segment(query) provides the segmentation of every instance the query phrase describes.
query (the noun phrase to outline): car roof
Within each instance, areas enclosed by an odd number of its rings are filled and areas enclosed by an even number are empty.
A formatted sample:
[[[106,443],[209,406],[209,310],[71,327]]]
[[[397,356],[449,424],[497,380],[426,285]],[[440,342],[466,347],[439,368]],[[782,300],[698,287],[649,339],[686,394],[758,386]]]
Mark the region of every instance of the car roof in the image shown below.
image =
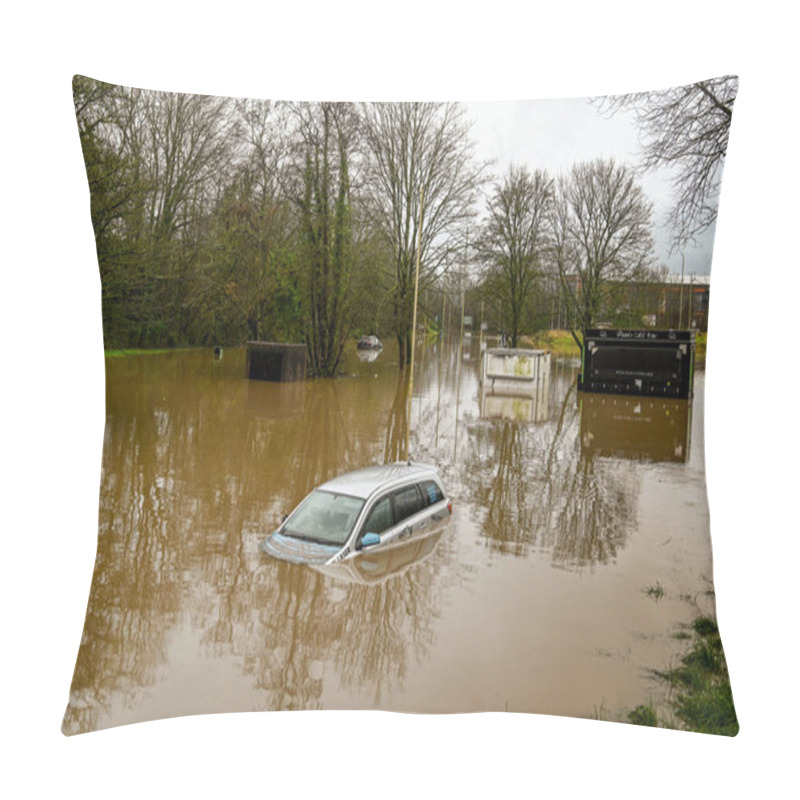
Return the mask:
[[[396,483],[401,483],[407,480],[421,480],[427,478],[436,478],[441,480],[435,467],[431,465],[411,462],[398,462],[392,464],[369,467],[335,477],[320,486],[319,490],[344,494],[364,499],[368,498],[379,488]]]

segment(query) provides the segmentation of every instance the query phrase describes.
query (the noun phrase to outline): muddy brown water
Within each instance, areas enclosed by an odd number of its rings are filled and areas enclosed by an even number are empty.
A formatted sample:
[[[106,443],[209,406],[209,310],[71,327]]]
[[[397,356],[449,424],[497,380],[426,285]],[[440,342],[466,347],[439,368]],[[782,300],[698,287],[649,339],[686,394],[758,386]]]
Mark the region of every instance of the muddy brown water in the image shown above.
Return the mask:
[[[689,599],[705,598],[712,577],[703,452],[703,372],[698,373],[693,401],[665,401],[578,394],[576,361],[553,361],[546,391],[539,399],[481,397],[477,340],[420,346],[411,404],[391,344],[371,362],[349,355],[340,378],[283,385],[244,379],[244,349],[226,349],[219,360],[207,349],[107,360],[107,418],[103,453],[97,562],[63,730],[68,734],[184,714],[281,709],[382,709],[413,712],[512,711],[624,720],[631,709],[661,695],[648,670],[667,667],[679,649],[673,634],[695,615]],[[406,436],[413,459],[437,463],[455,503],[450,526],[441,534],[333,575],[267,558],[257,545],[312,488],[339,472],[405,457]]]

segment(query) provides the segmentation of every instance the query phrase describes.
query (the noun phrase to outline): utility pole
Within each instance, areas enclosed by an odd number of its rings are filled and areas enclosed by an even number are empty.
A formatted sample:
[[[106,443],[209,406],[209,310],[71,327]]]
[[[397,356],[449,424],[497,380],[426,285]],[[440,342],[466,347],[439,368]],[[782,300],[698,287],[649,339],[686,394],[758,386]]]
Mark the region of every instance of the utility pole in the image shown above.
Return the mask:
[[[415,347],[417,316],[418,290],[422,227],[423,211],[424,189],[420,189],[420,205],[418,231],[418,243],[417,250],[413,313],[411,347],[411,354],[409,370],[408,395],[408,410],[406,430],[406,456],[410,461],[409,446],[410,410],[413,387],[413,383],[415,352]]]
[[[463,325],[465,301],[465,293],[462,285],[463,273],[459,277],[459,289],[461,292],[461,321],[457,351],[458,358],[456,376],[456,384],[457,384],[454,435],[454,441],[453,460],[456,461],[457,453],[458,429],[458,419],[460,400],[460,386],[461,366],[463,358]]]

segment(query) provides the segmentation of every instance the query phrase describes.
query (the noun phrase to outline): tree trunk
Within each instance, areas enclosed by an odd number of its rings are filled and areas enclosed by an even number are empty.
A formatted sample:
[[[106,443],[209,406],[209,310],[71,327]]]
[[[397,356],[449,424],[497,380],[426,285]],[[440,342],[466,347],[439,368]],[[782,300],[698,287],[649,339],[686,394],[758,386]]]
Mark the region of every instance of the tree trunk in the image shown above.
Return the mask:
[[[399,333],[397,333],[396,336],[398,344],[399,368],[403,369],[405,365],[405,350],[403,336]]]

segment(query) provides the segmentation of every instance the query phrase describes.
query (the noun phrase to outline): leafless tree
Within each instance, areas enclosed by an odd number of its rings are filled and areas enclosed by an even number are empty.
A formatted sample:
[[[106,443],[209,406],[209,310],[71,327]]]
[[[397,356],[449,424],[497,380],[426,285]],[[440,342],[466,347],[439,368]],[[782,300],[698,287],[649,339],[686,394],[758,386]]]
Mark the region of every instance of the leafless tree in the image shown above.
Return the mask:
[[[189,224],[192,216],[209,204],[223,175],[237,155],[231,143],[239,141],[236,129],[239,120],[233,113],[233,102],[227,98],[160,92],[143,92],[138,104],[143,113],[142,148],[151,190],[147,211],[151,235],[156,239],[174,234]]]
[[[195,332],[225,339],[226,331],[244,323],[250,340],[282,335],[283,331],[275,331],[282,318],[278,308],[284,300],[282,286],[288,282],[285,252],[289,244],[293,221],[289,202],[283,195],[282,188],[286,167],[284,133],[287,121],[276,104],[258,100],[238,100],[235,104],[238,141],[231,142],[231,147],[240,154],[228,180],[220,182],[216,190],[220,195],[206,223],[205,252],[195,268],[188,303],[196,318]]]
[[[400,349],[400,367],[410,358],[414,279],[420,219],[420,197],[424,196],[420,253],[422,285],[445,269],[449,253],[465,251],[464,239],[468,222],[472,221],[478,190],[483,178],[484,168],[473,161],[473,149],[463,107],[454,104],[420,103],[372,103],[363,105],[365,139],[370,158],[370,172],[366,187],[374,224],[382,233],[394,256],[394,285],[389,288],[393,299],[395,331]]]
[[[77,75],[74,81],[75,106],[92,197],[92,215],[103,282],[105,344],[119,343],[140,346],[156,342],[171,344],[188,338],[188,302],[191,272],[196,265],[202,228],[236,153],[234,132],[237,122],[231,100],[206,96],[157,92],[107,85]]]
[[[657,91],[602,98],[595,101],[602,112],[612,114],[620,110],[631,110],[636,118],[644,151],[640,166],[644,170],[659,166],[673,166],[675,170],[672,182],[676,200],[667,221],[674,231],[673,249],[683,247],[716,222],[719,194],[733,108],[738,88],[738,77],[724,76],[662,91]]]
[[[569,325],[573,338],[582,347],[578,331],[591,327],[608,308],[612,290],[622,283],[635,279],[652,264],[653,241],[650,230],[652,207],[638,183],[632,170],[611,160],[598,160],[576,164],[567,175],[560,178],[557,199],[553,206],[552,221],[554,237],[552,251],[553,259],[559,274],[569,310]]]
[[[512,165],[501,183],[496,183],[488,204],[488,217],[476,246],[479,254],[488,271],[488,285],[492,287],[491,295],[498,300],[500,313],[509,326],[510,345],[516,348],[523,324],[526,308],[533,292],[536,279],[540,276],[551,241],[550,229],[554,196],[554,181],[543,171],[537,170],[532,173],[525,167],[516,167]]]

